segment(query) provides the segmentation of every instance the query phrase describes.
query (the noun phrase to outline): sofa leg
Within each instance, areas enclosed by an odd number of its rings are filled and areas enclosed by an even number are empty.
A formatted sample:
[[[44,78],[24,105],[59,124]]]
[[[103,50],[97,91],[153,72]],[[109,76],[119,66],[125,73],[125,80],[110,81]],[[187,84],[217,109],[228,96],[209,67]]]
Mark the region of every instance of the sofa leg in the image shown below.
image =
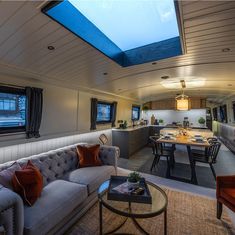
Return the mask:
[[[217,200],[217,219],[221,219],[222,211],[223,208],[222,203]]]

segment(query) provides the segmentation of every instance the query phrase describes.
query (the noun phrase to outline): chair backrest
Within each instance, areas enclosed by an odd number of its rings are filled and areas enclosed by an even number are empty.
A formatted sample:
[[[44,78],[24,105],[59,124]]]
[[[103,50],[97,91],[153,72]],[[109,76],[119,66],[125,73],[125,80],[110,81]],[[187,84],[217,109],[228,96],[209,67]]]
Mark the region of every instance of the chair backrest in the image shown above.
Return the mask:
[[[108,142],[108,138],[105,134],[101,134],[99,137],[100,142],[103,146],[104,145]]]
[[[150,136],[149,138],[151,145],[152,149],[152,153],[155,155],[159,153],[159,151],[162,151],[162,146],[160,142],[159,144],[156,140],[160,137],[156,136]]]
[[[216,142],[212,142],[210,143],[210,147],[208,149],[208,155],[210,159],[210,160],[212,163],[216,163],[216,159],[220,149],[221,145],[221,143],[217,141]]]
[[[209,143],[218,142],[218,141],[217,137],[210,137],[208,138],[207,139],[207,140]]]

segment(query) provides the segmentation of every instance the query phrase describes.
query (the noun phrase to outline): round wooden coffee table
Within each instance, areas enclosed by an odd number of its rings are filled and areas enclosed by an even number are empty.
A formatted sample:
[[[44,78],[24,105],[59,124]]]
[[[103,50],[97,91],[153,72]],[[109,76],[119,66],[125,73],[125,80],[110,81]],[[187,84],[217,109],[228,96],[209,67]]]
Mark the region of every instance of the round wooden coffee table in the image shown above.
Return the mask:
[[[152,183],[146,181],[152,198],[152,204],[137,203],[131,202],[116,201],[107,199],[108,192],[109,180],[102,183],[98,189],[99,209],[100,234],[104,234],[103,232],[103,214],[102,210],[103,206],[112,212],[125,217],[125,219],[120,224],[110,231],[105,233],[106,234],[113,234],[119,230],[126,222],[130,218],[133,222],[135,226],[141,233],[145,234],[149,234],[137,221],[136,219],[141,219],[154,217],[164,213],[164,234],[167,235],[167,207],[168,201],[166,193],[159,187]]]

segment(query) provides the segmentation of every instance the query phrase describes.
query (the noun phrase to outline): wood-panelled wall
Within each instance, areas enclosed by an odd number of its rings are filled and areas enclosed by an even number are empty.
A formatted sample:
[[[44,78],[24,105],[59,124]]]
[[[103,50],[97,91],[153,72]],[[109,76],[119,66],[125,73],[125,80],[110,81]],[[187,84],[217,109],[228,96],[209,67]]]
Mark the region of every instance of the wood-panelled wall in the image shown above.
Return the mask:
[[[149,102],[144,104],[144,106],[146,106],[151,110],[175,110],[176,108],[176,103],[175,99],[171,98],[173,99],[168,99],[153,101]],[[192,109],[199,109],[206,108],[206,99],[204,98],[190,98],[189,101],[189,108]]]

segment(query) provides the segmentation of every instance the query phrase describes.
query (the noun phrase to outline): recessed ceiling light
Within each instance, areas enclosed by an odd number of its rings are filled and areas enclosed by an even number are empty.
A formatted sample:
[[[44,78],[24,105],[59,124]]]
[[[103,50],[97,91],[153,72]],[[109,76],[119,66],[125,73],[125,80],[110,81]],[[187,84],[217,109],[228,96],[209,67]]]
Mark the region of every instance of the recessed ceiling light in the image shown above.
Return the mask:
[[[160,78],[164,80],[169,78],[169,76],[163,76]]]
[[[50,45],[46,48],[48,48],[48,50],[54,50],[55,48],[56,47]]]
[[[222,52],[229,52],[230,50],[230,48],[224,48],[223,47]]]
[[[108,75],[108,73],[106,72],[104,72],[103,75]]]
[[[152,65],[156,65],[158,63],[156,62],[152,62]]]

